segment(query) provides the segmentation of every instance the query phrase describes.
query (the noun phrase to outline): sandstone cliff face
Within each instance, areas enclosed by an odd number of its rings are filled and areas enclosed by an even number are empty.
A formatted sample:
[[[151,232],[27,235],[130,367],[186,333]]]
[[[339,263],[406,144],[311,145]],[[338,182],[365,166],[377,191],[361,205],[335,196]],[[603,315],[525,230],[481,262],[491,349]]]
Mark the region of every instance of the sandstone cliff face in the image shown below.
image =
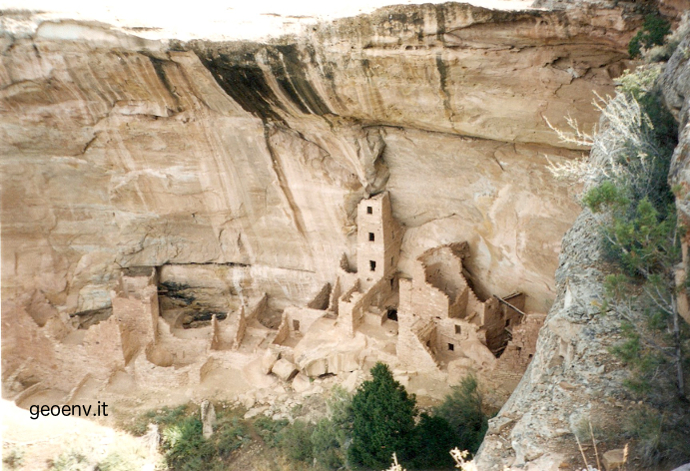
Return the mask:
[[[173,265],[182,280],[185,268],[204,273],[205,284],[233,297],[245,289],[270,292],[276,309],[292,302],[305,303],[332,280],[343,254],[354,263],[354,208],[361,197],[388,188],[396,217],[408,228],[401,267],[404,272],[417,254],[434,245],[467,240],[472,248],[471,271],[484,294],[525,290],[532,308],[546,309],[554,297],[553,278],[561,236],[579,210],[567,185],[554,181],[546,170],[546,153],[554,160],[573,159],[580,152],[563,148],[542,118],[561,126],[568,112],[587,128],[597,119],[590,104],[592,92],[610,93],[612,79],[626,67],[624,46],[629,35],[620,11],[507,13],[455,4],[385,8],[374,14],[320,26],[304,36],[272,45],[195,43],[166,49],[163,45],[116,35],[86,25],[44,24],[32,39],[3,39],[1,78],[3,304],[14,299],[31,311],[68,314],[106,306],[120,267]]]
[[[540,332],[535,355],[520,383],[497,417],[491,421],[489,430],[476,460],[479,470],[502,470],[504,466],[529,466],[525,469],[540,470],[557,470],[564,461],[571,466],[579,461],[572,433],[578,431],[589,419],[598,426],[611,425],[610,421],[626,407],[622,382],[626,374],[619,363],[614,361],[607,348],[620,341],[619,319],[600,315],[599,307],[603,292],[602,285],[603,274],[597,267],[603,263],[596,223],[590,212],[585,210],[564,237],[560,265],[556,275],[559,294]]]
[[[603,292],[603,256],[600,250],[600,238],[595,217],[586,209],[579,216],[564,238],[559,267],[556,273],[557,297],[540,332],[536,353],[520,383],[497,417],[490,422],[489,431],[476,460],[481,470],[502,470],[504,465],[521,465],[525,469],[556,470],[564,463],[582,463],[573,436],[590,422],[596,427],[618,430],[634,409],[623,381],[630,373],[609,351],[610,347],[621,341],[620,319],[599,313]],[[688,114],[690,107],[690,63],[684,52],[690,43],[690,37],[686,37],[669,61],[660,82],[666,104],[679,121],[679,142],[675,150],[668,182],[687,188],[690,183],[687,170],[690,145]],[[686,225],[690,221],[686,196],[676,199],[680,222]],[[687,265],[687,241],[685,241],[684,258]],[[677,413],[669,407],[667,414]]]

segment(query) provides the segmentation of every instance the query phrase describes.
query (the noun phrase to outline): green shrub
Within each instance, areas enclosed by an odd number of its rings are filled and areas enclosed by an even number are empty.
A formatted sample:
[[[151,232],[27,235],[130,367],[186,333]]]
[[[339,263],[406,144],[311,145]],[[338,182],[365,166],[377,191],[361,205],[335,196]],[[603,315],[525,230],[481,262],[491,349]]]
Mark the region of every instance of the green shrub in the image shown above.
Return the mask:
[[[188,405],[184,404],[173,408],[166,406],[160,409],[148,411],[136,417],[133,423],[125,426],[125,430],[136,436],[142,436],[147,432],[149,424],[156,424],[162,427],[175,424],[184,418],[188,413]]]
[[[458,439],[456,446],[461,449],[475,453],[479,447],[488,428],[488,417],[482,409],[482,398],[479,391],[476,377],[469,375],[462,379],[461,383],[453,387],[451,393],[446,396],[443,403],[435,409],[435,415],[445,419],[457,435]]]
[[[278,420],[274,420],[268,417],[261,415],[254,420],[254,427],[259,435],[268,446],[273,447],[279,446],[278,435],[285,427],[289,426],[289,421],[284,419]]]
[[[629,44],[628,51],[632,58],[640,56],[642,48],[648,49],[654,46],[662,45],[666,36],[670,34],[670,23],[666,20],[655,14],[646,15],[642,28],[632,39]]]
[[[183,405],[173,408],[166,407],[146,412],[136,419],[132,425],[125,427],[130,431],[142,436],[151,423],[157,424],[161,431],[161,446],[167,464],[171,469],[188,471],[224,469],[226,461],[231,458],[232,453],[250,440],[249,428],[236,411],[220,404],[216,408],[216,421],[213,435],[208,439],[203,438],[203,425],[199,417],[199,408]],[[120,468],[119,460],[123,457],[115,454],[107,464],[111,470],[127,469],[126,465]]]
[[[51,468],[52,471],[92,471],[95,463],[81,450],[77,449],[69,449],[58,456],[53,462]]]
[[[311,441],[313,448],[313,455],[317,463],[324,469],[337,469],[345,465],[345,458],[341,444],[338,439],[339,430],[332,420],[325,418],[319,421],[314,428],[311,437]]]
[[[99,461],[97,468],[100,471],[129,471],[137,469],[142,469],[146,464],[146,459],[145,452],[141,445],[133,440],[130,442],[120,440],[120,443],[111,448],[105,457]]]
[[[311,463],[314,457],[311,437],[314,430],[314,426],[305,422],[299,420],[288,426],[282,429],[278,436],[278,440],[279,446],[285,455],[292,461],[307,463]]]
[[[658,467],[659,463],[664,462],[668,463],[672,468],[687,462],[690,452],[688,445],[688,431],[690,427],[690,418],[687,414],[683,415],[667,414],[651,408],[644,407],[633,411],[626,418],[623,425],[627,438],[635,440],[635,450],[645,469]]]
[[[226,459],[230,457],[232,453],[246,443],[250,441],[248,428],[244,421],[239,417],[234,415],[230,412],[221,410],[217,415],[217,421],[214,428],[214,433],[210,439],[215,447],[216,453],[221,459]]]
[[[678,48],[682,40],[690,34],[690,11],[686,11],[682,16],[677,28],[669,36],[665,38],[663,45],[653,47],[645,52],[645,61],[648,63],[663,61],[668,61]],[[685,59],[690,58],[690,51],[686,46],[682,53]]]
[[[320,420],[316,425],[312,434],[311,439],[315,461],[322,469],[338,469],[346,465],[346,448],[352,433],[353,422],[352,411],[352,396],[343,389],[337,385],[333,390],[331,398],[327,403],[329,412],[329,417]]]
[[[415,447],[415,455],[412,462],[415,469],[447,469],[453,467],[454,461],[449,452],[461,442],[448,421],[444,418],[439,416],[430,416],[427,414],[422,414],[416,428]]]
[[[203,426],[201,421],[196,416],[190,416],[183,419],[177,424],[168,426],[162,430],[162,446],[165,452],[165,456],[169,467],[176,470],[192,471],[207,469],[207,463],[211,462],[215,454],[212,444],[204,438],[202,432]]]

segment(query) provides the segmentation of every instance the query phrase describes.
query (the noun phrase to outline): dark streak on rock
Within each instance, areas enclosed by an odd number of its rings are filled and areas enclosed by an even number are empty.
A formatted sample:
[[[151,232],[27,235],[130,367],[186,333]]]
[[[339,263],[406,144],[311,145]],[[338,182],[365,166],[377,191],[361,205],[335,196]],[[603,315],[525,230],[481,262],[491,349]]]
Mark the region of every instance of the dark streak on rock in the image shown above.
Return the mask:
[[[311,85],[304,72],[304,64],[300,58],[297,49],[295,45],[286,45],[282,46],[275,46],[276,52],[280,54],[280,59],[275,54],[276,61],[271,63],[272,71],[278,82],[289,97],[304,113],[309,113],[319,115],[329,114],[331,111]]]
[[[170,111],[177,112],[183,111],[179,101],[179,97],[174,88],[170,82],[164,70],[163,66],[166,61],[149,55],[147,55],[160,81],[165,88],[169,93],[175,102],[176,106],[176,110],[172,110]],[[167,61],[173,63],[177,68],[177,64],[171,61]]]
[[[446,116],[452,121],[453,112],[451,106],[451,99],[450,94],[448,90],[448,70],[447,66],[444,61],[441,52],[436,54],[436,64],[439,75],[440,85],[443,96],[443,102]]]
[[[223,90],[246,111],[255,115],[265,121],[269,120],[283,122],[281,117],[275,109],[286,111],[267,83],[262,70],[259,68],[256,56],[257,49],[250,51],[235,51],[221,52],[211,48],[209,44],[199,43],[193,43],[192,48],[204,66],[209,70],[216,81]]]

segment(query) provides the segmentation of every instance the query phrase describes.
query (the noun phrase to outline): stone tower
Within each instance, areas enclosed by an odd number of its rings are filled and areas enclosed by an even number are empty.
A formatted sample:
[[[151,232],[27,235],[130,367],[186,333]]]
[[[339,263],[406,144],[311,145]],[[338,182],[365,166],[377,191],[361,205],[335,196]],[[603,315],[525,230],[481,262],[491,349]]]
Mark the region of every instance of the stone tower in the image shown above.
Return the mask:
[[[357,241],[357,263],[358,277],[360,281],[360,289],[366,291],[382,279],[392,277],[397,267],[403,233],[402,229],[392,215],[389,193],[384,192],[368,199],[364,199],[359,203],[357,219],[358,230]]]

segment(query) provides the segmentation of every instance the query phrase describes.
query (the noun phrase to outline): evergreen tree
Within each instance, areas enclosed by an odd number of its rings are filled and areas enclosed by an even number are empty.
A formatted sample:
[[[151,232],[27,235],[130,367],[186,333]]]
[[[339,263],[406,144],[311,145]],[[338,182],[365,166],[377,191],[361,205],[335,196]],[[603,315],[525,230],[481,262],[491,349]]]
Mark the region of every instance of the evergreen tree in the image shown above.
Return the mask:
[[[416,399],[414,395],[409,395],[403,386],[395,380],[388,366],[379,362],[371,370],[373,379],[362,384],[353,398],[352,403],[353,423],[352,442],[347,454],[353,465],[385,470],[389,465],[394,451],[402,461],[410,459],[413,453],[415,431]]]

